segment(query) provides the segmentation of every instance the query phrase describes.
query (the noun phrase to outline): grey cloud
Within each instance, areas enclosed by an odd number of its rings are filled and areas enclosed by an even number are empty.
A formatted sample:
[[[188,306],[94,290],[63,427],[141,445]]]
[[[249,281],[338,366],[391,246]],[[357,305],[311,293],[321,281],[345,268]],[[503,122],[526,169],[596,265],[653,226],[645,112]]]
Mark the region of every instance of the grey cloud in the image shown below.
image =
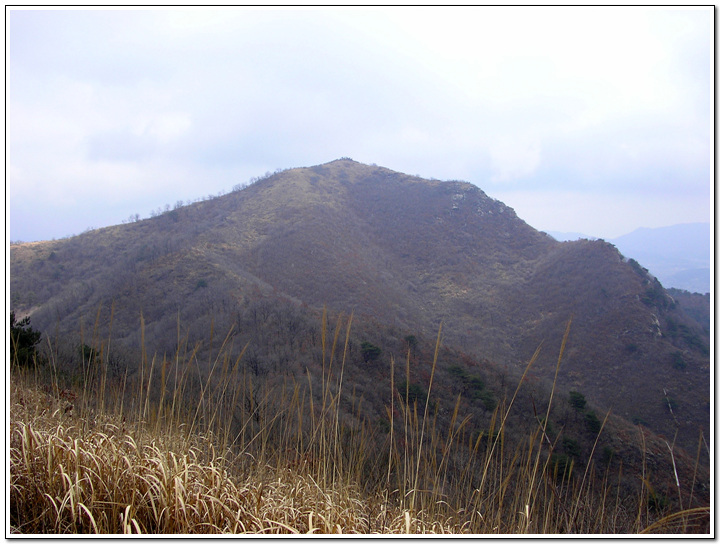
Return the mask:
[[[277,168],[311,165],[345,156],[414,174],[445,179],[465,179],[491,191],[547,192],[567,189],[617,194],[617,198],[650,191],[709,193],[710,141],[712,10],[678,24],[672,16],[662,13],[658,36],[673,38],[666,48],[660,39],[654,65],[639,66],[649,77],[632,80],[641,84],[659,82],[645,108],[641,92],[618,79],[612,63],[606,63],[600,76],[585,65],[580,79],[538,42],[530,50],[519,46],[523,36],[509,31],[504,46],[489,50],[478,36],[443,36],[442,31],[453,32],[453,18],[443,18],[444,27],[425,20],[419,28],[415,17],[385,18],[383,10],[354,12],[319,10],[239,10],[217,14],[210,12],[106,10],[12,11],[9,18],[9,110],[11,159],[22,172],[47,172],[27,162],[30,156],[53,157],[52,169],[87,179],[118,174],[113,164],[96,167],[103,162],[135,165],[121,172],[139,176],[134,185],[146,189],[138,198],[147,198],[146,176],[154,180],[164,171],[186,173],[183,190],[197,186],[213,193]],[[13,144],[13,128],[28,122],[28,112],[61,112],[52,117],[73,126],[70,134],[83,142],[79,149],[60,148],[50,135],[41,139],[43,114],[37,115]],[[160,193],[161,202],[148,202],[148,210],[181,197]],[[464,16],[484,17],[490,13],[479,9],[461,11]],[[602,59],[602,53],[591,44],[583,44]],[[185,122],[184,129],[172,130],[177,119]],[[501,183],[500,167],[510,172]],[[630,55],[642,59],[642,47]],[[65,84],[59,97],[57,82]],[[463,49],[444,47],[451,42]]]

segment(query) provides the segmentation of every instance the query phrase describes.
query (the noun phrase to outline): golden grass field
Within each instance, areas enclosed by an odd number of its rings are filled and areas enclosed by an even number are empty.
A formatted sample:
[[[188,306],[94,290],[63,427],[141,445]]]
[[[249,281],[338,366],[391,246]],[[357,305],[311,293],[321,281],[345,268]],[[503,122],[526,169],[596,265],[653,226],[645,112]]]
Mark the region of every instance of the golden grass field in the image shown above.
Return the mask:
[[[147,360],[144,351],[140,377],[114,382],[107,377],[101,360],[84,366],[82,383],[66,387],[53,372],[52,360],[45,369],[13,369],[10,382],[9,443],[10,455],[10,534],[244,534],[403,534],[519,534],[708,533],[710,510],[707,506],[660,512],[649,506],[652,489],[642,485],[634,496],[622,493],[609,477],[596,474],[592,464],[582,471],[561,473],[550,461],[552,448],[542,425],[513,449],[505,445],[504,426],[515,397],[500,403],[486,435],[467,435],[456,408],[448,429],[438,429],[429,400],[437,360],[433,360],[428,399],[411,405],[398,396],[388,399],[391,428],[381,436],[369,426],[347,427],[339,406],[348,403],[360,413],[361,401],[343,387],[344,355],[353,318],[349,318],[343,347],[340,326],[331,339],[323,326],[323,370],[320,391],[312,392],[312,380],[264,390],[255,388],[236,361],[226,358],[220,349],[196,398],[191,396],[187,370],[192,354],[177,353],[174,361]],[[241,431],[229,433],[233,420]]]

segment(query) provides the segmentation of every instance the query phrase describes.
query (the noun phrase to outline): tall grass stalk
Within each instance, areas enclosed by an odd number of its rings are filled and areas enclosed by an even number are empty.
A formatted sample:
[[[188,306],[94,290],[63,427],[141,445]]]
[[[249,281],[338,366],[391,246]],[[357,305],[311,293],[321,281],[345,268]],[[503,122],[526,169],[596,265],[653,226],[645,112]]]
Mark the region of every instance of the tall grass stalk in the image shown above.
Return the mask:
[[[29,533],[389,533],[576,533],[684,531],[702,530],[710,511],[704,507],[655,516],[647,507],[651,489],[643,460],[644,483],[636,497],[621,496],[621,476],[612,485],[608,471],[600,478],[591,462],[610,414],[605,416],[581,478],[572,464],[564,471],[549,462],[560,437],[550,440],[548,428],[555,391],[554,383],[543,420],[522,439],[506,440],[507,424],[524,381],[540,353],[540,346],[530,359],[511,398],[499,400],[485,428],[478,431],[458,395],[447,414],[442,416],[435,402],[442,328],[438,330],[423,406],[410,396],[411,354],[408,348],[405,366],[405,386],[397,390],[394,357],[389,358],[389,431],[384,435],[364,417],[364,400],[346,381],[353,315],[339,316],[331,333],[323,310],[318,374],[306,367],[306,376],[272,380],[251,374],[243,361],[248,345],[233,356],[232,328],[200,368],[200,344],[191,348],[178,323],[178,344],[170,357],[151,356],[142,344],[137,373],[108,374],[110,341],[97,340],[97,319],[92,341],[103,364],[81,362],[82,381],[76,400],[60,391],[55,346],[49,345],[49,387],[43,392],[41,370],[13,372],[10,404],[11,530]],[[557,378],[571,324],[567,324],[556,367]],[[140,315],[141,342],[145,342],[145,321]],[[698,443],[697,465],[704,442]]]
[[[524,532],[528,531],[530,527],[530,506],[533,502],[535,482],[540,464],[543,438],[547,437],[547,426],[550,419],[550,415],[561,362],[569,335],[572,321],[572,317],[568,322],[564,333],[559,352],[549,399],[544,421],[542,423],[541,434],[541,438],[538,445],[533,468],[530,474],[530,481],[527,492],[525,516],[524,521]],[[547,463],[543,468],[543,472],[547,469]]]
[[[426,423],[428,414],[428,409],[430,401],[430,395],[432,391],[432,386],[436,368],[441,339],[442,327],[442,323],[439,328],[435,348],[427,394],[426,396],[420,436],[417,446],[417,456],[413,486],[412,498],[410,504],[410,510],[413,511],[415,509],[416,499],[419,489],[419,479],[420,463],[422,458],[423,446],[423,441],[425,434]]]
[[[473,516],[480,512],[480,508],[483,501],[483,496],[484,488],[488,475],[491,464],[494,459],[493,455],[500,440],[500,455],[502,458],[502,440],[504,433],[504,427],[513,404],[529,370],[537,359],[539,355],[541,346],[539,346],[527,364],[508,406],[501,421],[496,435],[494,430],[491,426],[491,434],[488,438],[492,438],[492,445],[486,456],[479,487],[475,491],[475,502],[473,505]],[[500,464],[500,479],[502,482],[502,464]]]

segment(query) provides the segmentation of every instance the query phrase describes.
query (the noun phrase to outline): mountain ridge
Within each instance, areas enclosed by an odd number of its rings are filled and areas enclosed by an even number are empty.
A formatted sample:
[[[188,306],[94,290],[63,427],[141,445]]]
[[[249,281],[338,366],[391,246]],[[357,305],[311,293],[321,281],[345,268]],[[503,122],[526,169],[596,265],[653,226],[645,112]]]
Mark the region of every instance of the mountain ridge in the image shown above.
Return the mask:
[[[683,223],[668,226],[652,228],[642,227],[624,235],[606,240],[618,248],[624,255],[637,261],[661,281],[665,287],[681,289],[702,294],[710,292],[710,223]],[[573,233],[549,232],[557,241],[572,241],[580,238],[598,239],[581,233]]]
[[[224,196],[170,211],[152,219],[92,231],[67,240],[11,246],[11,303],[44,330],[72,330],[83,318],[89,327],[101,304],[118,303],[113,317],[103,317],[101,327],[112,327],[120,342],[138,342],[138,315],[143,315],[146,337],[156,338],[156,350],[172,352],[177,342],[178,319],[192,328],[208,322],[226,326],[238,322],[234,314],[265,297],[280,297],[294,305],[356,313],[406,332],[432,337],[442,323],[445,342],[473,356],[515,369],[521,367],[540,344],[558,346],[568,319],[573,318],[572,330],[558,383],[564,390],[577,389],[601,409],[609,409],[630,421],[642,421],[661,434],[672,436],[676,430],[683,445],[697,444],[698,428],[709,433],[709,366],[705,334],[641,268],[631,266],[613,246],[602,241],[558,242],[519,219],[513,210],[468,182],[428,180],[341,158],[322,165],[282,171]],[[540,379],[551,380],[558,358],[551,350],[543,350],[532,372]],[[665,406],[668,389],[678,408],[670,415]]]

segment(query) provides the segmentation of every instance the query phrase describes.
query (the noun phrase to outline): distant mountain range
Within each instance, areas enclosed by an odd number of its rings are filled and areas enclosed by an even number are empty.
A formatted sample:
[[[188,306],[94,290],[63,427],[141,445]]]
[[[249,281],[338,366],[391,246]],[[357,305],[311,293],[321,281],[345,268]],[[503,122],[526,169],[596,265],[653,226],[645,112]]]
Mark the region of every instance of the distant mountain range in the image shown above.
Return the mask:
[[[696,293],[709,293],[711,284],[710,269],[711,252],[710,232],[711,228],[709,223],[690,223],[656,228],[640,228],[628,234],[607,241],[615,245],[622,254],[637,261],[662,283],[664,287],[680,289]],[[582,238],[595,239],[580,233],[549,232],[549,234],[559,241],[577,240]]]
[[[113,357],[124,349],[141,349],[172,357],[183,337],[210,355],[219,340],[208,339],[232,329],[237,346],[250,345],[242,360],[255,375],[297,375],[317,366],[318,317],[324,305],[334,314],[354,312],[354,339],[349,349],[348,376],[378,419],[384,417],[380,391],[389,387],[390,360],[405,361],[410,345],[431,346],[442,323],[443,345],[453,349],[438,362],[444,381],[437,384],[437,394],[451,399],[471,373],[487,373],[487,383],[497,384],[489,398],[486,389],[468,400],[470,405],[502,398],[540,345],[540,354],[527,378],[528,397],[524,412],[529,422],[555,376],[559,349],[567,322],[572,318],[571,332],[557,379],[558,392],[580,391],[594,407],[672,438],[692,452],[697,447],[699,431],[709,436],[709,334],[644,269],[609,243],[598,240],[560,242],[528,225],[509,207],[467,182],[428,180],[342,158],[316,167],[288,169],[220,197],[171,210],[147,220],[90,231],[69,239],[10,246],[11,307],[20,315],[30,315],[33,325],[69,346],[92,337],[110,338]],[[374,367],[360,352],[368,342],[384,353]],[[414,358],[413,378],[427,387],[431,374]],[[570,425],[572,419],[561,411],[557,417]],[[122,365],[138,364],[128,357]]]

